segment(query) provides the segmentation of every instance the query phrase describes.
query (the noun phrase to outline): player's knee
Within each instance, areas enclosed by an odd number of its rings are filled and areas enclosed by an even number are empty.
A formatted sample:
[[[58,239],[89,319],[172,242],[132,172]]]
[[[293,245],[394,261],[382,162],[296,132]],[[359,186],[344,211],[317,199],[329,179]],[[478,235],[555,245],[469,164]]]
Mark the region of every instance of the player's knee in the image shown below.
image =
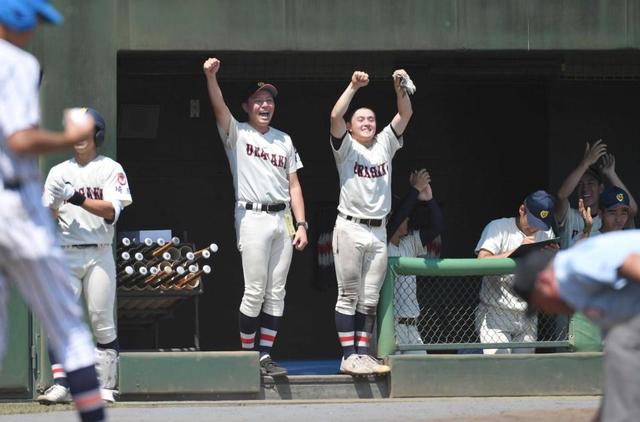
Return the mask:
[[[356,310],[360,313],[365,314],[363,315],[375,316],[377,312],[377,303],[375,304],[370,304],[364,303],[362,304],[358,304]]]
[[[264,295],[248,294],[246,292],[242,299],[240,310],[243,313],[248,316],[254,317],[258,315],[263,306],[264,300]]]
[[[348,315],[353,315],[356,310],[358,299],[357,294],[340,294],[337,301],[336,305],[335,310],[341,313]]]

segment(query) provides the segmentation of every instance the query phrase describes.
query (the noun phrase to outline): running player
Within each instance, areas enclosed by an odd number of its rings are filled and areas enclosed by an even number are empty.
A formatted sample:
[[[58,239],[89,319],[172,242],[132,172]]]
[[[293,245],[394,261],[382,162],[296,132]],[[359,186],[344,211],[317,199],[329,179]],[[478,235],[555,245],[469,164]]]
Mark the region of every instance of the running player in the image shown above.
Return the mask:
[[[123,208],[131,204],[132,200],[126,176],[120,164],[111,159],[97,154],[97,148],[104,143],[106,128],[105,120],[95,109],[82,109],[92,116],[95,122],[94,134],[74,145],[74,157],[52,168],[47,176],[43,198],[44,205],[52,209],[57,218],[58,227],[62,237],[62,247],[73,277],[75,293],[78,297],[84,292],[93,333],[97,341],[96,356],[103,400],[113,402],[117,379],[117,367],[119,347],[114,316],[114,307],[116,292],[116,273],[112,247],[115,225]],[[68,381],[63,367],[51,356],[54,384],[37,398],[42,404],[61,403],[70,401]]]
[[[94,365],[95,359],[91,335],[82,318],[82,309],[72,290],[61,249],[56,244],[56,237],[50,214],[41,204],[42,187],[36,154],[57,151],[67,148],[91,134],[94,122],[89,116],[75,116],[69,112],[65,114],[66,128],[64,132],[49,132],[38,128],[40,118],[39,93],[40,67],[37,60],[24,49],[33,35],[39,20],[58,24],[63,18],[46,0],[0,0],[0,205],[0,313],[0,362],[4,351],[5,300],[9,283],[17,288],[51,337],[51,349],[67,372],[70,390],[77,409],[83,421],[104,421],[104,409]]]
[[[358,108],[346,122],[344,117],[354,96],[359,89],[368,85],[370,75],[361,71],[354,72],[348,86],[336,102],[330,116],[330,142],[340,178],[340,193],[338,211],[332,242],[338,287],[338,295],[335,311],[335,321],[339,339],[343,349],[343,357],[340,368],[341,372],[357,375],[389,373],[389,367],[378,363],[370,354],[369,345],[381,287],[387,268],[387,238],[385,220],[391,208],[391,161],[396,151],[404,145],[402,136],[412,115],[412,109],[407,90],[401,85],[410,79],[405,70],[396,70],[393,75],[398,112],[389,124],[380,132],[376,134],[376,115],[370,108]]]

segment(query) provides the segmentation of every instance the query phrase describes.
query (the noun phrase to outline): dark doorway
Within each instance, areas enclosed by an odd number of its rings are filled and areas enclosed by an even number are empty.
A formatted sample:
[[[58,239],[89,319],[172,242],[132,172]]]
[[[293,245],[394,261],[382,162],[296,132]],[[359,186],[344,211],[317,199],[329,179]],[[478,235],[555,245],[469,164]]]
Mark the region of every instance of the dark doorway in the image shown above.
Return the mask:
[[[481,58],[465,60],[466,73],[436,71],[442,63],[451,66],[452,58],[391,52],[369,53],[222,53],[221,87],[230,109],[239,120],[245,120],[240,107],[239,91],[249,81],[266,80],[275,84],[280,92],[273,126],[290,134],[305,166],[299,173],[304,192],[308,219],[313,222],[320,207],[337,202],[339,181],[328,143],[329,112],[355,69],[369,70],[373,82],[358,95],[353,105],[367,105],[376,110],[379,130],[395,115],[395,101],[390,75],[395,67],[406,67],[419,89],[413,98],[414,116],[405,134],[405,148],[399,151],[393,163],[393,188],[401,196],[408,188],[408,174],[412,169],[425,167],[431,172],[435,197],[443,203],[447,225],[443,255],[447,257],[471,257],[482,228],[490,219],[513,215],[528,192],[548,187],[548,68],[525,75],[516,70],[523,64],[512,58],[513,68],[501,68],[500,75],[484,71],[496,63]],[[119,222],[119,230],[156,229],[167,228],[201,246],[215,241],[220,247],[200,302],[201,347],[205,350],[238,350],[237,311],[243,288],[240,258],[235,246],[232,209],[234,202],[233,186],[226,157],[218,136],[201,68],[209,53],[161,52],[122,52],[118,59],[118,159],[127,171],[135,202],[126,211]],[[322,289],[313,288],[317,260],[313,246],[302,253],[295,253],[288,280],[285,316],[274,350],[276,358],[329,358],[341,354],[332,318],[336,292],[334,284]],[[161,323],[160,347],[192,345],[193,306],[186,304],[178,309],[173,319]],[[121,331],[122,347],[130,349],[148,348],[151,341],[148,330]],[[190,117],[192,107],[199,107],[199,117]],[[139,119],[130,118],[133,112],[142,113]],[[317,234],[311,226],[310,239]]]

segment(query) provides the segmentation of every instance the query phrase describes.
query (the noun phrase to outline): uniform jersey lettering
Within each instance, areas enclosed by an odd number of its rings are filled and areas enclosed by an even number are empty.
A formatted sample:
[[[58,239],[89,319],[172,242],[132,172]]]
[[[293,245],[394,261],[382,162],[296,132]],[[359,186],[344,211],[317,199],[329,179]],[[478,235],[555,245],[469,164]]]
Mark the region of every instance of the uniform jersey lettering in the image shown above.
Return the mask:
[[[369,178],[375,178],[382,177],[387,175],[387,161],[381,164],[376,166],[367,166],[360,164],[356,162],[354,165],[354,172],[358,177]]]
[[[286,168],[287,158],[286,156],[270,153],[266,151],[262,148],[246,143],[246,155],[256,157],[270,162],[273,166],[281,168]]]
[[[103,189],[98,187],[80,187],[80,188],[76,190],[87,198],[90,199],[102,200],[103,198]]]

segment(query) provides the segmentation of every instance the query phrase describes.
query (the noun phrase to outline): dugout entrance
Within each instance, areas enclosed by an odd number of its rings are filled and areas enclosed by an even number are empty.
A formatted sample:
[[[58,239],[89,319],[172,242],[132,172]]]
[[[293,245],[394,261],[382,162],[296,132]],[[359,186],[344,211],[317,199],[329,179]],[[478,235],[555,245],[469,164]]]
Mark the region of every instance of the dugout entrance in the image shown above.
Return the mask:
[[[248,81],[269,80],[280,90],[273,126],[290,133],[306,167],[299,173],[305,196],[311,243],[304,253],[295,253],[289,275],[285,314],[273,355],[282,359],[332,359],[341,355],[332,320],[336,293],[334,281],[316,276],[318,229],[329,230],[318,215],[336,206],[339,180],[328,144],[328,113],[355,69],[366,69],[372,77],[372,84],[358,94],[353,105],[370,105],[376,112],[380,126],[389,122],[396,110],[390,75],[393,69],[402,65],[411,75],[419,89],[413,99],[414,117],[405,135],[407,145],[395,157],[393,190],[401,195],[408,189],[407,177],[410,170],[423,166],[431,171],[435,196],[442,202],[449,230],[444,243],[444,254],[453,257],[470,257],[483,225],[493,217],[513,215],[527,192],[548,186],[549,89],[560,66],[555,55],[476,54],[470,55],[386,52],[370,53],[279,53],[225,52],[217,55],[223,62],[220,78],[223,94],[234,116],[242,120],[239,94]],[[233,187],[226,157],[217,133],[201,69],[208,52],[135,52],[118,53],[118,158],[128,174],[136,202],[122,216],[118,230],[171,229],[177,233],[188,232],[190,241],[200,245],[214,241],[220,245],[215,267],[200,302],[200,342],[203,350],[237,350],[237,309],[242,293],[241,261],[235,246],[232,211],[234,200]],[[193,308],[185,305],[161,326],[160,348],[192,344]],[[145,332],[120,328],[124,349],[148,349],[151,341]],[[534,150],[544,155],[531,170],[522,160]]]

